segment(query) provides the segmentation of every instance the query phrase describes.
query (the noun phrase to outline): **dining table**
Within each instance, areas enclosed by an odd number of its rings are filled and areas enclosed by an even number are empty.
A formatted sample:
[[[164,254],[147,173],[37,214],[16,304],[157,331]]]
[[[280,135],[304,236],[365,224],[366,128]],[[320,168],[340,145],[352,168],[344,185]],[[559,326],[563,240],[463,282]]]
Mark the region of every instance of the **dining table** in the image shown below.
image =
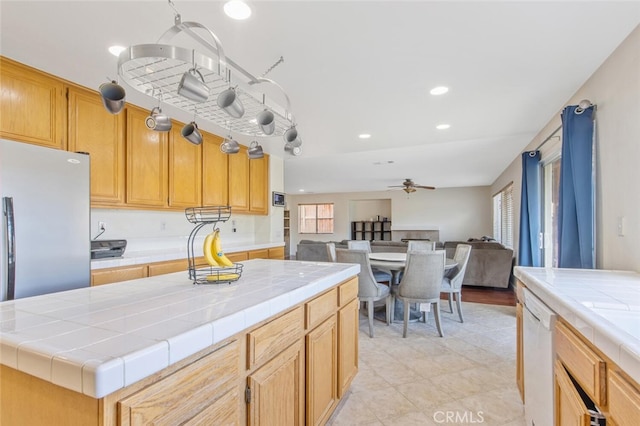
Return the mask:
[[[404,269],[406,265],[406,252],[371,252],[369,255],[370,265],[375,268],[391,272],[391,279],[390,286],[399,285],[400,281],[400,274]],[[394,315],[393,322],[403,322],[404,318],[404,305],[400,300],[394,297]],[[449,258],[445,258],[444,276],[459,264],[453,259]],[[421,309],[411,310],[410,317],[410,321],[417,321],[422,316]],[[376,319],[386,321],[383,316],[377,314]],[[425,304],[426,309],[429,305]]]

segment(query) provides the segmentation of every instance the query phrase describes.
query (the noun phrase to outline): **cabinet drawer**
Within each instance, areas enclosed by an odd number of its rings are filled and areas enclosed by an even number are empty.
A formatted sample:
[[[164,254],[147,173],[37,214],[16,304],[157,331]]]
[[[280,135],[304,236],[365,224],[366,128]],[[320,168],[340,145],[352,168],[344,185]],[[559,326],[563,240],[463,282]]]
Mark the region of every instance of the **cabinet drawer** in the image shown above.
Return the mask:
[[[609,369],[608,382],[608,394],[609,416],[617,425],[640,425],[640,391],[616,372]]]
[[[239,392],[237,387],[228,392],[184,424],[184,426],[199,426],[222,425],[240,425],[239,400]]]
[[[340,308],[344,306],[357,297],[358,293],[358,282],[357,278],[354,278],[339,286],[338,293],[338,298],[339,296],[338,302]]]
[[[248,345],[247,356],[247,368],[250,369],[267,361],[289,346],[297,340],[301,339],[303,332],[302,328],[303,312],[303,308],[300,306],[291,311],[247,334]]]
[[[187,271],[188,267],[188,259],[180,259],[177,260],[155,263],[149,265],[149,276],[154,276],[176,272]]]
[[[165,424],[180,424],[201,414],[218,399],[238,385],[239,373],[239,344],[237,340],[226,346],[179,370],[167,377],[118,402],[119,424],[124,425]]]
[[[244,261],[249,259],[248,253],[246,252],[236,252],[234,253],[226,253],[227,258],[233,262],[235,263]]]
[[[268,255],[269,259],[277,259],[284,260],[285,256],[285,252],[284,247],[277,247],[273,248],[269,248],[268,251]]]
[[[336,312],[337,308],[337,289],[335,287],[326,293],[306,303],[306,317],[305,326],[308,331],[314,328]]]
[[[555,343],[557,355],[574,378],[597,405],[601,406],[605,405],[606,400],[605,383],[605,362],[579,338],[568,328],[559,321],[556,325]]]
[[[91,273],[91,285],[94,286],[118,282],[147,277],[147,265],[136,265],[127,267],[113,268],[94,270]]]
[[[269,250],[267,249],[260,249],[258,250],[252,250],[248,252],[248,258],[251,259],[268,259],[269,257]]]

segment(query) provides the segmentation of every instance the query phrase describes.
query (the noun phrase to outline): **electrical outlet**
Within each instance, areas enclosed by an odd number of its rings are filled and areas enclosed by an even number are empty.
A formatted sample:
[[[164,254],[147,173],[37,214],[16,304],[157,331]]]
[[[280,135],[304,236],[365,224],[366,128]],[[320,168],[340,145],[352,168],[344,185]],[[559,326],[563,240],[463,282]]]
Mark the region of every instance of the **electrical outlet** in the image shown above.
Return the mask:
[[[101,221],[98,223],[99,231],[105,231],[106,229],[106,223]]]

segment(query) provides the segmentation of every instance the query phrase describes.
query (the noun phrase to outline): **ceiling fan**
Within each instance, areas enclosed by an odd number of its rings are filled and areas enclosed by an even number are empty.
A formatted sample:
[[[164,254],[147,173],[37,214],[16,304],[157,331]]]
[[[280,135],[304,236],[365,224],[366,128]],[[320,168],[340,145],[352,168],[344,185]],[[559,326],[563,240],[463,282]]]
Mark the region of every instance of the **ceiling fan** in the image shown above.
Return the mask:
[[[414,183],[412,179],[408,178],[406,178],[404,182],[400,185],[389,186],[389,188],[401,188],[407,193],[411,193],[416,191],[416,188],[433,190],[436,187],[428,186],[418,185]]]

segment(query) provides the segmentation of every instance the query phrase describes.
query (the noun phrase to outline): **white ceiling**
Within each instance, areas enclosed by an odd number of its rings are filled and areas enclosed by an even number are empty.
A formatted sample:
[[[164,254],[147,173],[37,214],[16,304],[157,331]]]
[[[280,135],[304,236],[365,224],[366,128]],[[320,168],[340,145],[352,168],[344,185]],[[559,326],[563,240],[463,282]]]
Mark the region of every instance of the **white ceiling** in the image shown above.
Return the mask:
[[[487,2],[483,1],[248,1],[254,12],[248,21],[233,21],[222,13],[223,2],[173,0],[184,21],[198,21],[211,29],[220,39],[228,57],[255,75],[260,75],[283,55],[284,62],[267,75],[287,90],[303,141],[303,155],[296,157],[284,153],[281,137],[262,141],[266,151],[284,158],[286,193],[380,191],[411,177],[417,184],[446,187],[490,185],[620,43],[640,22],[640,1]],[[0,1],[1,34],[0,54],[94,89],[115,73],[118,60],[107,52],[107,46],[153,43],[173,24],[173,12],[166,0],[140,1]],[[153,107],[156,101],[128,89],[127,101],[146,107]],[[439,85],[450,87],[448,95],[432,97],[428,90]],[[190,115],[165,108],[175,119],[190,121]],[[200,123],[202,128],[224,135],[221,129],[210,123]],[[442,132],[434,128],[439,123],[449,123],[451,128]],[[358,140],[359,133],[371,133],[371,140]]]

